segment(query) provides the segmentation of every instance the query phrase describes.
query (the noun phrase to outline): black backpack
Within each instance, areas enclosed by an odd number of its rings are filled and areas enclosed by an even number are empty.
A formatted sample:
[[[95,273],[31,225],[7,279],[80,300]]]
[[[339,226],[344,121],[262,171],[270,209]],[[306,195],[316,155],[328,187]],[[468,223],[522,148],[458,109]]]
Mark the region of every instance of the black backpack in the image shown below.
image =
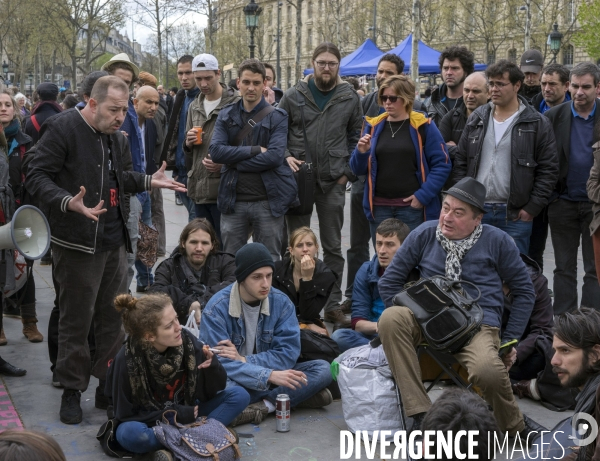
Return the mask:
[[[312,360],[324,360],[330,363],[341,354],[340,350],[337,344],[334,340],[327,336],[306,328],[300,329],[301,353],[298,362],[304,362]]]

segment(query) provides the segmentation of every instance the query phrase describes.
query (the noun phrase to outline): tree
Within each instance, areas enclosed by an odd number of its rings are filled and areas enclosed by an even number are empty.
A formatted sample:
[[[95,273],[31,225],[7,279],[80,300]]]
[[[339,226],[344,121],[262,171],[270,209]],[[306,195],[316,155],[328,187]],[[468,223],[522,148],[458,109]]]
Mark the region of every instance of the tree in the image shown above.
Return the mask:
[[[589,56],[596,58],[600,58],[600,42],[598,39],[600,32],[600,0],[591,0],[589,3],[583,2],[580,6],[577,19],[581,27],[580,29],[574,37],[574,42],[578,45],[583,47]]]
[[[147,27],[152,31],[156,41],[156,49],[158,52],[158,58],[160,63],[164,63],[163,33],[167,34],[166,41],[168,44],[168,34],[172,32],[169,23],[173,24],[183,17],[193,9],[197,9],[202,8],[203,2],[196,2],[192,0],[132,0],[136,7],[137,18],[139,23]],[[159,69],[158,80],[163,81],[160,66]]]

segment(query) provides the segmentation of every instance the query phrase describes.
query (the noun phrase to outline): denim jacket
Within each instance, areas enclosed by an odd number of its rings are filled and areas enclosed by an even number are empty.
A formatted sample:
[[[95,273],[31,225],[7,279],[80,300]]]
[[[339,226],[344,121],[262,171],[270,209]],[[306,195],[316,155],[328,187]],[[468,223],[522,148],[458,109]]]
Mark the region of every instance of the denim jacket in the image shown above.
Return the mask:
[[[300,354],[300,332],[294,305],[286,295],[273,287],[268,296],[262,303],[256,333],[256,354],[245,356],[246,362],[236,361],[220,357],[221,362],[228,374],[228,378],[247,389],[260,390],[268,390],[270,386],[268,379],[273,371],[281,371],[293,368]],[[219,341],[229,339],[235,345],[238,352],[242,351],[246,335],[239,291],[239,286],[236,282],[213,296],[204,309],[200,329],[200,340],[214,348]]]

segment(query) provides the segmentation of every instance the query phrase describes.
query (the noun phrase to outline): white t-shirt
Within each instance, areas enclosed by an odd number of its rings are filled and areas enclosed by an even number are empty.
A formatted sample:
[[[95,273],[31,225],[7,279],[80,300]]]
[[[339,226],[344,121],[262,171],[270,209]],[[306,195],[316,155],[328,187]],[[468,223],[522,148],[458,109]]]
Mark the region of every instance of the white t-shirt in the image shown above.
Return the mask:
[[[494,119],[494,123],[495,145],[497,146],[507,130],[512,124],[514,120],[520,112],[519,110],[512,115],[503,122],[499,122]]]
[[[203,102],[205,111],[207,117],[209,117],[212,111],[218,106],[221,101],[221,97],[213,101],[208,101],[205,97]]]

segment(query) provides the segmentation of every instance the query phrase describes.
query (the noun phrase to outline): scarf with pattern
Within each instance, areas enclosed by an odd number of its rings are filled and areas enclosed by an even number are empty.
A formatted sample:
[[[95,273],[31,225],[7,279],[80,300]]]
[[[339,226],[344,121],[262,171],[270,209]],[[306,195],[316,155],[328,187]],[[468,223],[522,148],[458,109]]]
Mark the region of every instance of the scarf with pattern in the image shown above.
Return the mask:
[[[169,347],[162,355],[152,345],[145,342],[138,342],[129,337],[125,345],[125,357],[132,393],[134,405],[149,410],[162,410],[167,402],[177,403],[180,401],[179,392],[183,389],[183,400],[185,405],[193,405],[195,401],[196,380],[197,372],[194,345],[186,330],[182,328],[182,345],[175,347]]]
[[[480,237],[482,232],[482,227],[480,223],[470,235],[460,242],[450,240],[444,236],[439,225],[436,230],[436,238],[444,250],[447,254],[445,264],[445,274],[448,279],[457,281],[461,280],[462,269],[461,262],[464,257],[467,253],[476,243]]]

